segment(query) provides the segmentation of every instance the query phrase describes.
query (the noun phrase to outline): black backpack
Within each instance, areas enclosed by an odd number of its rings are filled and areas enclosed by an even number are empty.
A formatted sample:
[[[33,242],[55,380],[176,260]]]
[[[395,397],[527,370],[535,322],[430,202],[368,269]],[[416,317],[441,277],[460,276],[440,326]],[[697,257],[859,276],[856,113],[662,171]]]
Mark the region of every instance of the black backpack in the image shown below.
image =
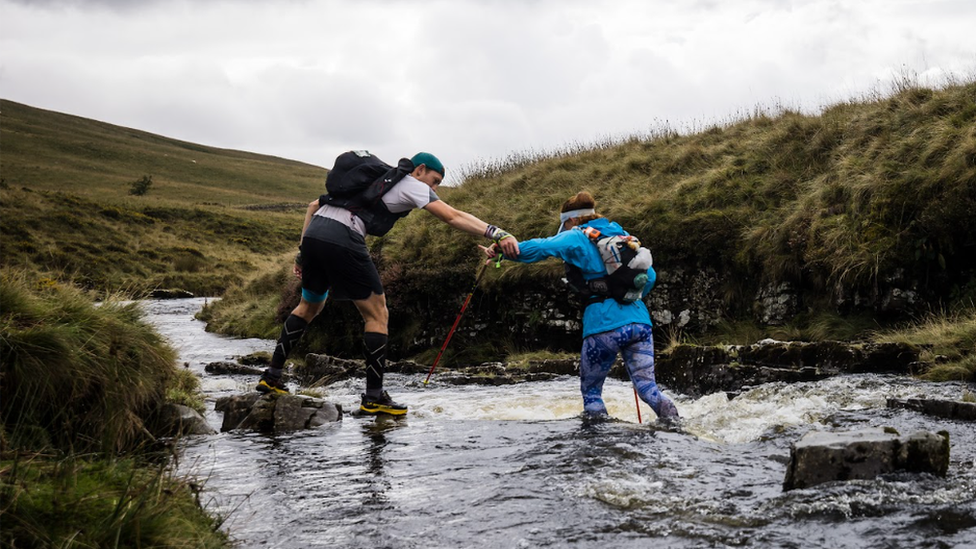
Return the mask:
[[[630,235],[602,236],[599,230],[591,227],[585,227],[581,229],[600,252],[607,274],[592,280],[585,280],[581,269],[566,263],[567,281],[572,289],[581,294],[585,301],[583,306],[613,298],[623,304],[635,302],[641,298],[643,288],[647,282],[647,269],[652,266],[653,261],[650,251],[641,245],[639,239]]]
[[[397,214],[390,213],[380,199],[396,184],[413,171],[414,165],[408,158],[401,159],[396,167],[392,167],[367,151],[347,151],[338,156],[326,179],[326,188],[327,194],[320,196],[319,203],[340,207],[351,211],[363,220],[368,234],[379,236],[386,234],[397,220],[407,215],[409,211]]]

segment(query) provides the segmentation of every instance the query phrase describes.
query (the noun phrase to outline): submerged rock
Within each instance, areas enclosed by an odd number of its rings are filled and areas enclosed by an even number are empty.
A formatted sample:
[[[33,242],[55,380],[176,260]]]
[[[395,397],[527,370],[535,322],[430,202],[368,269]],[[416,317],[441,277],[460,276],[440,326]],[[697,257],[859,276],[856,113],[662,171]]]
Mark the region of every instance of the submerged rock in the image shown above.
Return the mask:
[[[313,428],[342,419],[342,406],[311,397],[296,395],[277,395],[273,394],[263,395],[257,392],[220,398],[216,401],[215,410],[223,413],[222,432],[238,429],[253,430],[268,433],[280,433]]]
[[[970,421],[976,421],[976,403],[946,400],[930,399],[887,399],[887,408],[898,408],[915,410],[924,414],[948,419]]]
[[[784,490],[808,487],[827,482],[875,478],[880,475],[900,471],[916,473],[929,473],[945,477],[949,462],[949,436],[947,432],[934,433],[923,431],[904,436],[891,429],[869,428],[852,432],[832,433],[817,431],[809,432],[791,446],[791,454],[784,483]]]

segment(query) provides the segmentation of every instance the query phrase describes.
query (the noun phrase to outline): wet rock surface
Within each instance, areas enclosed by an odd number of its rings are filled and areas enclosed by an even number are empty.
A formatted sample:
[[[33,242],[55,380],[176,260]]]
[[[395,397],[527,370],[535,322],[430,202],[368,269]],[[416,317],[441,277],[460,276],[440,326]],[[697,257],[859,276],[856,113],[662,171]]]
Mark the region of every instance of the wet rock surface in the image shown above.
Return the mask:
[[[837,433],[814,431],[809,432],[791,446],[791,454],[784,483],[784,490],[806,488],[827,482],[860,479],[872,479],[884,474],[899,472],[928,473],[945,477],[949,463],[949,435],[945,432],[936,433],[920,431],[904,436],[892,429],[869,428],[856,431]]]
[[[342,406],[316,398],[298,395],[263,395],[256,392],[220,398],[216,401],[215,410],[223,413],[222,432],[239,429],[257,431],[267,433],[281,433],[314,428],[342,419]]]
[[[262,368],[240,364],[236,362],[224,361],[215,361],[207,364],[204,368],[205,372],[216,375],[259,375],[263,372]]]
[[[207,422],[203,416],[195,410],[187,406],[174,403],[166,403],[159,410],[153,420],[153,430],[157,436],[209,435],[217,433]]]
[[[976,421],[976,403],[947,400],[927,399],[887,399],[887,408],[915,410],[924,414],[953,420]]]
[[[524,382],[549,380],[562,375],[578,375],[579,367],[579,359],[546,359],[527,361],[529,363],[509,366],[500,362],[491,362],[465,367],[438,367],[431,376],[431,382],[459,385],[479,384],[484,385],[506,385]],[[294,368],[293,376],[299,382],[305,385],[326,385],[354,377],[361,377],[365,375],[365,364],[363,360],[355,360],[343,359],[322,354],[307,354],[304,366]],[[407,360],[387,363],[386,372],[421,376],[425,378],[431,366]]]
[[[344,359],[324,354],[310,353],[306,355],[304,365],[298,366],[293,369],[292,375],[295,380],[304,385],[313,385],[322,386],[353,377],[365,377],[365,360]],[[413,374],[427,373],[429,366],[425,366],[409,360],[402,360],[395,362],[387,362],[385,372],[390,373]]]

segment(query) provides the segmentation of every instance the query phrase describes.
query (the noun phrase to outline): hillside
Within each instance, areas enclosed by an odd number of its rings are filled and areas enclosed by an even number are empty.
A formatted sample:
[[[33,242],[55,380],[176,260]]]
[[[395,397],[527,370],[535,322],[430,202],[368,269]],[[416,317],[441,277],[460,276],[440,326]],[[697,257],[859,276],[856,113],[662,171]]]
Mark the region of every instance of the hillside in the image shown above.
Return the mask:
[[[659,337],[749,343],[768,336],[783,339],[864,339],[884,328],[931,314],[943,315],[941,322],[961,328],[950,344],[956,357],[974,355],[976,288],[976,81],[931,90],[906,83],[892,94],[829,106],[818,115],[758,110],[746,118],[686,135],[666,130],[651,136],[493,163],[469,175],[460,187],[438,190],[448,203],[507,229],[521,239],[552,235],[562,201],[583,188],[596,195],[598,212],[622,224],[653,250],[659,282],[648,301]],[[442,340],[479,266],[478,240],[460,234],[422,212],[410,216],[375,244],[391,310],[391,352],[408,356],[428,350]],[[490,270],[465,321],[470,328],[451,342],[467,362],[538,349],[575,351],[579,335],[566,321],[579,313],[561,285],[562,264],[554,260],[530,266],[510,264]],[[281,271],[228,294],[231,298],[210,308],[207,316],[215,329],[241,334],[259,333],[247,327],[259,302],[267,320],[289,307],[277,307]],[[356,312],[340,304],[329,307],[331,322],[312,331],[307,347],[357,355]]]
[[[3,267],[24,269],[102,292],[122,292],[138,296],[156,288],[179,288],[206,295],[216,295],[295,247],[306,203],[322,191],[325,170],[312,165],[264,155],[207,147],[87,119],[39,109],[5,100],[0,101],[0,185],[0,239]],[[148,176],[153,182],[144,195],[130,195],[133,183]]]

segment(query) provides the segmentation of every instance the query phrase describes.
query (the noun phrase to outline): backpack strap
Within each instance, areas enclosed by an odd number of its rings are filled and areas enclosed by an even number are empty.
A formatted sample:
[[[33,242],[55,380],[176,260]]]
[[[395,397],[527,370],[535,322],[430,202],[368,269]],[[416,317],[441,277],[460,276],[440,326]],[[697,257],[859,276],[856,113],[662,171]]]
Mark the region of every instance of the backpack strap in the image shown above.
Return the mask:
[[[584,309],[591,304],[603,302],[610,297],[609,293],[603,294],[599,291],[601,281],[603,282],[602,287],[605,292],[606,288],[605,277],[602,277],[588,281],[583,276],[582,269],[572,264],[566,263],[564,269],[567,284],[572,292],[578,294],[582,301],[582,308]],[[592,284],[596,281],[596,285]]]
[[[600,303],[611,297],[607,283],[607,275],[586,281],[583,275],[582,269],[566,262],[565,267],[566,280],[571,290],[580,295],[583,309],[594,303]],[[584,233],[595,246],[602,233],[593,227],[573,227]]]

